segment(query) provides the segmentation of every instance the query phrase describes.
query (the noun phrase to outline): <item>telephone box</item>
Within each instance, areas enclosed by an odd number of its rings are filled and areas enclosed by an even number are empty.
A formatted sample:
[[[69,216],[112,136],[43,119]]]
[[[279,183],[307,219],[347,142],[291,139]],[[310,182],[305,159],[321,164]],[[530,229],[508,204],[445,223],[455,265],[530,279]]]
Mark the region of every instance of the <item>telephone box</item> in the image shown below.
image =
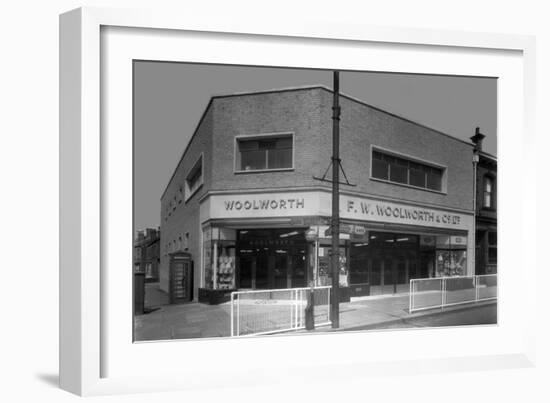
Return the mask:
[[[171,304],[175,304],[189,302],[193,300],[193,262],[191,258],[191,254],[184,252],[175,252],[168,255],[170,259],[169,268],[169,295]]]

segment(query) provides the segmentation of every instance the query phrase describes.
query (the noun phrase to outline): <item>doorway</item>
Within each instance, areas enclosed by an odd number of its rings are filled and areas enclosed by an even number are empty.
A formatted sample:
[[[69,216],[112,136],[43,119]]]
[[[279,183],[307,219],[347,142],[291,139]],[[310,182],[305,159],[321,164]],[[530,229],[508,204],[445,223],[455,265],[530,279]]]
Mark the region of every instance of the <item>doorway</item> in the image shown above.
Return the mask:
[[[352,245],[350,252],[350,285],[358,284],[357,281],[368,282],[370,289],[370,295],[405,293],[409,291],[409,279],[417,277],[419,264],[418,236],[406,234],[372,232],[369,236],[369,242],[356,245]]]
[[[243,289],[280,289],[306,287],[306,250],[305,229],[285,229],[238,230],[237,248],[238,262],[238,288]]]

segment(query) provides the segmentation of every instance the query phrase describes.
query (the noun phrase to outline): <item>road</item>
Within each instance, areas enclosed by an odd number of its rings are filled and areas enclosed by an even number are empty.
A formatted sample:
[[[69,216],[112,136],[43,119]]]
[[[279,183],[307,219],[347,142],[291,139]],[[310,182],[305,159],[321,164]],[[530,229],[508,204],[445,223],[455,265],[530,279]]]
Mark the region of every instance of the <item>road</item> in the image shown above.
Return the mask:
[[[497,324],[497,303],[489,304],[444,312],[440,312],[429,315],[408,318],[404,318],[398,321],[373,325],[351,329],[350,330],[388,329],[397,328],[426,327],[457,326],[491,324]]]

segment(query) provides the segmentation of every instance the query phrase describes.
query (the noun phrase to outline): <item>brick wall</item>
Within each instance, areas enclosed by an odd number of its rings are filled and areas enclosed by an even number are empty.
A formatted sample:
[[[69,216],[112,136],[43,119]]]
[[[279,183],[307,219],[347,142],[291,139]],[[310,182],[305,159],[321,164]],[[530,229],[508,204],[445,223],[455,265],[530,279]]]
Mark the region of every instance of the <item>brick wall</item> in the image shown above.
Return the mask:
[[[201,246],[200,240],[199,205],[198,200],[210,189],[212,180],[212,143],[213,121],[213,109],[209,105],[200,122],[161,199],[161,223],[160,227],[161,235],[161,260],[159,272],[161,290],[168,291],[169,281],[169,253],[179,248],[179,236],[184,244],[181,249],[186,249],[192,256],[196,268],[200,267]],[[185,187],[185,179],[201,154],[203,155],[203,186],[186,201],[184,196],[181,201],[176,200],[176,209],[169,209],[169,202],[174,201],[174,196],[178,197],[179,186]],[[194,275],[194,289],[199,289],[200,276]],[[167,245],[171,243],[177,245],[168,250]],[[188,232],[189,237],[185,238]],[[170,210],[170,215],[166,214]]]
[[[314,180],[313,176],[321,176],[328,167],[332,151],[332,93],[322,88],[309,89],[216,98],[214,102],[214,152],[212,189],[219,190],[292,187],[299,186],[313,186],[330,187],[330,184]],[[341,189],[438,206],[472,210],[473,182],[472,145],[345,97],[341,97],[342,112],[340,149],[344,169],[350,181],[358,187],[343,187]],[[370,179],[371,145],[385,148],[417,158],[446,166],[446,193],[444,194],[384,183]],[[295,171],[235,174],[235,136],[239,135],[273,133],[274,132],[293,132],[295,137]]]
[[[351,190],[373,195],[441,206],[471,210],[473,206],[473,183],[472,146],[433,130],[341,96],[340,103],[342,110],[340,125],[340,149],[343,167],[350,181],[358,185]],[[446,194],[437,193],[393,184],[389,184],[370,179],[371,153],[371,145],[376,146],[442,165],[447,167],[447,185]],[[330,157],[332,132],[332,93],[322,90],[322,123],[323,137],[322,142],[325,146],[321,148],[321,159],[326,160]]]
[[[215,113],[214,124],[214,158],[212,189],[246,189],[303,186],[315,186],[320,184],[311,177],[324,168],[328,161],[320,161],[318,157],[321,144],[320,117],[320,89],[313,89],[216,98],[214,102]],[[295,145],[294,171],[235,174],[235,136],[273,133],[293,132]]]

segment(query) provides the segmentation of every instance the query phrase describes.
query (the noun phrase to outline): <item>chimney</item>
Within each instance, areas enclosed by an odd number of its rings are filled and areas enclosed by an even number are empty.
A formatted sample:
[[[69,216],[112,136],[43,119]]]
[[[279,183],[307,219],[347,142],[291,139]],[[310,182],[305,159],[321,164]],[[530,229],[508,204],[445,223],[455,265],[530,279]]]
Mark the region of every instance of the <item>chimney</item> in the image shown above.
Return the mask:
[[[482,151],[482,146],[483,140],[486,136],[481,133],[480,132],[479,127],[476,127],[475,134],[474,136],[470,137],[470,139],[474,144],[474,151],[477,152]]]

